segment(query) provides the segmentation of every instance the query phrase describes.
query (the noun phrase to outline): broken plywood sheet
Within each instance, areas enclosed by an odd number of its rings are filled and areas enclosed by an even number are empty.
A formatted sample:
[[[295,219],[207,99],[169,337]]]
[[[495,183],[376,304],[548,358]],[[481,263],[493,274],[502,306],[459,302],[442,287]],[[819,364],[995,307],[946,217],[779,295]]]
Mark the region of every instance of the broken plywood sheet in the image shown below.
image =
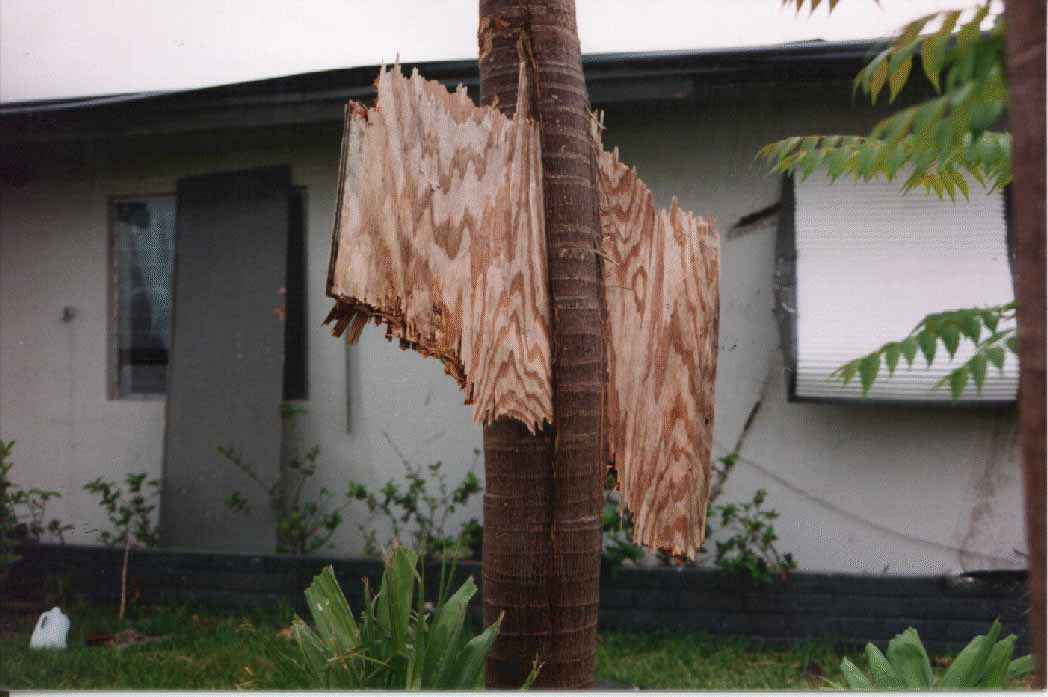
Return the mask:
[[[478,422],[489,423],[501,417],[517,418],[534,431],[553,421],[550,325],[539,134],[537,126],[525,118],[509,119],[493,109],[474,107],[461,87],[452,95],[440,84],[393,70],[380,73],[376,107],[370,110],[352,103],[347,111],[338,205],[329,280],[329,294],[338,301],[329,318],[337,335],[347,330],[354,341],[369,318],[386,323],[388,336],[400,338],[402,345],[438,358],[464,390]],[[719,252],[716,234],[709,223],[677,207],[657,211],[650,191],[614,153],[603,152],[595,129],[605,262],[609,382],[606,418],[610,449],[626,505],[634,513],[636,541],[680,556],[693,557],[702,541],[709,488],[718,307]],[[528,97],[522,70],[519,95]]]
[[[607,352],[609,376],[607,422],[610,459],[615,466],[623,503],[633,513],[635,542],[691,559],[703,541],[710,483],[719,307],[719,242],[713,224],[678,207],[675,197],[669,209],[655,209],[653,194],[632,169],[620,162],[617,151],[599,153],[598,169],[604,251],[610,261],[604,267],[608,338]]]
[[[452,94],[437,82],[423,80],[416,71],[406,79],[397,67],[379,73],[376,106],[370,110],[354,103],[347,109],[339,193],[328,293],[339,301],[330,316],[337,336],[349,327],[352,342],[370,317],[387,324],[387,336],[400,338],[403,346],[440,359],[465,392],[477,422],[489,423],[501,417],[517,418],[534,431],[552,419],[549,300],[547,287],[540,142],[537,125],[525,117],[510,119],[493,109],[474,106],[461,86]],[[520,95],[527,95],[522,69]]]

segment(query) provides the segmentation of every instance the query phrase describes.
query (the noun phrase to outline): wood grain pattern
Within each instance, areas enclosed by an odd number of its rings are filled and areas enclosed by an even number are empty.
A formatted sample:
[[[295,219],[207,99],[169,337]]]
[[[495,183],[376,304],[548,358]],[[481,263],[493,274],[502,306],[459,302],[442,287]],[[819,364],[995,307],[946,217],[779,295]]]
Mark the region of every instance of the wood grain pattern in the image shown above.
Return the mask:
[[[379,73],[377,107],[348,106],[328,291],[337,302],[326,322],[334,322],[333,332],[355,341],[369,318],[387,325],[387,336],[425,355],[438,357],[464,390],[477,422],[491,424],[503,417],[520,420],[534,433],[555,422],[551,371],[550,306],[539,128],[531,120],[472,105],[462,87],[454,93],[414,73],[407,79],[396,68]],[[592,131],[597,167],[603,249],[575,251],[602,255],[606,312],[607,393],[603,417],[610,463],[616,468],[625,506],[634,514],[636,542],[684,558],[693,558],[703,540],[710,479],[719,304],[719,241],[712,223],[679,208],[675,198],[669,209],[656,209],[652,193],[615,152],[603,152],[595,120]],[[528,99],[523,66],[518,75],[518,99]]]
[[[387,325],[387,336],[399,338],[403,346],[440,359],[462,388],[478,422],[489,423],[501,417],[517,419],[534,431],[553,420],[546,251],[541,182],[541,150],[537,126],[527,118],[510,119],[493,109],[475,107],[462,87],[452,94],[437,82],[423,80],[416,71],[406,79],[397,67],[379,73],[376,106],[370,110],[353,103],[347,108],[339,196],[327,293],[338,301],[328,318],[338,336],[350,327],[349,340],[354,342],[369,317]]]
[[[604,249],[610,263],[605,264],[605,291],[608,315],[608,355],[609,385],[607,417],[610,459],[615,467],[624,505],[634,514],[634,541],[685,558],[693,558],[703,540],[710,483],[719,307],[719,240],[712,223],[680,208],[674,198],[669,209],[656,209],[652,192],[619,158],[617,150],[598,155]]]

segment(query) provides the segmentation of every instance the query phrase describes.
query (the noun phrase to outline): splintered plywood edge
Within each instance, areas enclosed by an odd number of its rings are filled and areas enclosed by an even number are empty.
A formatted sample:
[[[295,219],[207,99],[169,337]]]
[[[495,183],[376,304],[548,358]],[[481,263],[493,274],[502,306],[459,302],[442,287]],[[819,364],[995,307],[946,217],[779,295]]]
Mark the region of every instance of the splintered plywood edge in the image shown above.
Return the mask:
[[[550,318],[539,129],[526,117],[508,118],[492,108],[474,106],[461,87],[454,93],[414,72],[407,79],[396,69],[380,71],[375,109],[351,103],[347,108],[328,292],[337,301],[326,322],[334,322],[333,332],[354,342],[369,319],[386,325],[388,338],[398,338],[403,346],[440,359],[465,392],[477,422],[488,424],[502,417],[520,420],[534,432],[553,421]],[[624,504],[633,514],[635,541],[680,557],[693,558],[703,540],[710,485],[715,372],[719,311],[719,243],[713,224],[673,205],[656,210],[652,193],[615,153],[602,152],[597,121],[593,128],[601,212],[607,328],[608,385],[605,417],[611,463],[616,467]],[[529,94],[522,65],[518,95],[523,102]],[[518,114],[528,114],[527,104],[518,104]]]
[[[703,541],[710,487],[719,307],[719,240],[713,224],[680,208],[675,198],[668,210],[655,208],[653,194],[632,169],[619,161],[618,152],[599,151],[598,166],[604,251],[610,263],[604,265],[605,293],[607,309],[609,389],[607,419],[609,451],[625,507],[633,513],[635,542],[684,558],[693,558]],[[594,135],[599,148],[599,135],[595,124]]]
[[[489,423],[503,417],[520,420],[534,431],[553,421],[549,313],[540,138],[537,125],[523,116],[510,119],[492,108],[474,106],[461,86],[452,94],[438,82],[423,80],[416,71],[407,79],[397,67],[380,72],[374,109],[352,104],[347,108],[328,292],[337,302],[326,321],[334,322],[333,333],[355,340],[369,318],[386,325],[388,338],[398,337],[402,346],[439,359],[463,389],[477,422]],[[521,68],[519,95],[528,95]]]

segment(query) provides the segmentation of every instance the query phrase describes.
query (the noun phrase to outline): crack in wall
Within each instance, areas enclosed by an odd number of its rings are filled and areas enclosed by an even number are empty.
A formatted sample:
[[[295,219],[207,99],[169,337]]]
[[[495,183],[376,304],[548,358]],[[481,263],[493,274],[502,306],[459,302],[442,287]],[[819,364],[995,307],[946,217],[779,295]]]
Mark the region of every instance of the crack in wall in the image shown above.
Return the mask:
[[[1015,461],[1007,456],[1015,451],[1018,433],[1014,412],[995,414],[980,472],[976,472],[972,484],[975,501],[968,514],[965,529],[959,545],[958,564],[966,572],[989,560],[1002,561],[1001,557],[984,553],[976,549],[983,533],[992,519],[1000,492],[1014,473],[1008,471],[1008,465]],[[1022,561],[1015,545],[1011,545],[1016,562]]]

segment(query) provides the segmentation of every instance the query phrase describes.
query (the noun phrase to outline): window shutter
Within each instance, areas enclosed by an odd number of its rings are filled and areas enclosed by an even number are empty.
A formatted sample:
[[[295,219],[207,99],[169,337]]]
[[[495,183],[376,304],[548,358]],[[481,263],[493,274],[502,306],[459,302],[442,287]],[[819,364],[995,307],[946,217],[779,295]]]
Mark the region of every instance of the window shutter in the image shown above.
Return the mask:
[[[918,189],[902,195],[899,181],[859,183],[814,176],[804,182],[785,183],[792,188],[792,208],[785,211],[784,231],[792,229],[795,247],[795,308],[780,308],[791,318],[793,365],[792,396],[797,399],[833,400],[862,398],[858,377],[845,386],[830,375],[838,366],[907,335],[925,314],[966,307],[999,305],[1012,301],[1013,291],[1008,259],[1006,210],[1003,192],[990,193],[972,181],[970,200],[941,200]],[[866,400],[900,402],[953,402],[948,387],[935,387],[942,377],[972,356],[973,344],[965,338],[952,361],[940,343],[930,368],[920,352],[909,370],[902,359],[893,378],[883,366]],[[980,393],[970,385],[961,396],[961,402],[1014,402],[1017,386],[1017,359],[1009,351],[1003,371],[990,367]]]
[[[265,492],[215,451],[220,446],[234,449],[264,482],[277,480],[283,434],[280,409],[284,379],[285,322],[281,314],[285,300],[290,186],[290,168],[282,167],[192,177],[179,181],[171,359],[169,364],[165,450],[161,510],[161,542],[164,547],[185,547],[221,551],[272,552],[275,540],[275,522]],[[251,517],[237,517],[224,506],[224,499],[237,490],[250,502]]]

